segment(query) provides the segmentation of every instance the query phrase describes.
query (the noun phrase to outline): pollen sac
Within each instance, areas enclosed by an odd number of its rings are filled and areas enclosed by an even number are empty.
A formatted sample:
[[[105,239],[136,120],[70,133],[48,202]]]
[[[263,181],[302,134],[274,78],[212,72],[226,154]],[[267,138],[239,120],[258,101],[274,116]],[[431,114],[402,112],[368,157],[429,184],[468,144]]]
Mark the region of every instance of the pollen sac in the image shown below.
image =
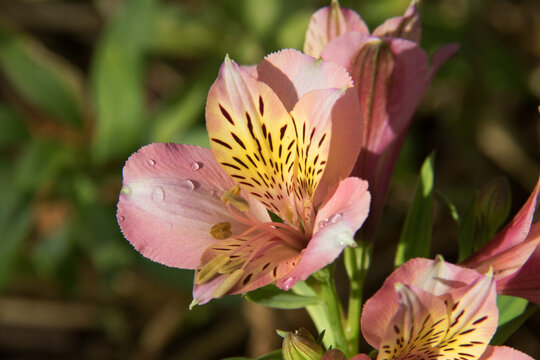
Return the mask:
[[[223,254],[215,257],[201,267],[197,269],[195,276],[195,284],[202,284],[206,283],[214,278],[219,273],[219,269],[223,266],[228,263],[230,258],[227,255]]]
[[[211,236],[215,239],[220,240],[228,238],[232,236],[231,225],[229,222],[221,222],[221,223],[214,224],[210,230],[210,232]]]
[[[242,267],[246,260],[247,259],[239,257],[237,258],[232,258],[232,256],[231,255],[230,261],[223,265],[217,270],[221,274],[226,274],[231,273],[237,270]]]
[[[226,205],[230,204],[237,208],[238,210],[243,211],[248,211],[249,209],[249,205],[247,201],[242,197],[240,195],[240,187],[236,186],[230,190],[225,192],[221,199]]]
[[[244,275],[245,271],[241,269],[238,269],[233,272],[215,289],[213,293],[213,297],[218,298],[220,298],[227,294],[237,283],[241,278]]]

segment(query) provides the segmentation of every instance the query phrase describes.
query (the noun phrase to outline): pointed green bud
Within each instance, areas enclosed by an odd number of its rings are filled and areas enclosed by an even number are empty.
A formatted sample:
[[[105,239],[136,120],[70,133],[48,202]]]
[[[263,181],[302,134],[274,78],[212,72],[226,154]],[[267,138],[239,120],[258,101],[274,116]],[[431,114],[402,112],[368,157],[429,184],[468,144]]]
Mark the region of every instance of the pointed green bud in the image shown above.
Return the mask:
[[[285,360],[320,360],[324,352],[322,347],[306,329],[302,328],[292,332],[277,331],[279,335],[284,336],[282,348],[283,358]]]
[[[509,214],[511,205],[511,197],[510,186],[506,178],[502,177],[498,177],[491,180],[480,189],[478,193],[478,209],[482,217],[483,224],[488,235],[488,239],[493,237],[506,220]]]

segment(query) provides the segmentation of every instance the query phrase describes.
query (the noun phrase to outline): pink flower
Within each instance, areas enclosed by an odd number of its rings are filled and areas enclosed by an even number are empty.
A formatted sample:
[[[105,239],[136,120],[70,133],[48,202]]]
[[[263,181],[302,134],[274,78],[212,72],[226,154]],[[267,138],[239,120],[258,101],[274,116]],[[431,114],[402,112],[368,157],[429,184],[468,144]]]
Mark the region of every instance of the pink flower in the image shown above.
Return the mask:
[[[349,75],[342,67],[332,63],[316,60],[295,50],[285,50],[270,55],[253,71],[248,73],[227,57],[208,95],[206,114],[211,150],[189,145],[153,144],[144,147],[130,157],[123,170],[124,183],[119,200],[117,218],[125,237],[146,257],[169,266],[195,270],[194,302],[201,304],[226,294],[243,293],[274,282],[283,289],[287,289],[333,261],[346,246],[355,246],[353,235],[367,217],[370,199],[366,182],[354,177],[346,178],[353,166],[360,147],[351,134],[361,133],[361,124],[347,121],[352,116],[357,116],[359,111]],[[272,221],[268,211],[283,219],[283,223]]]
[[[532,256],[540,243],[540,223],[536,223],[531,226],[534,214],[537,207],[537,201],[540,189],[540,177],[538,183],[527,201],[511,221],[492,239],[475,253],[461,263],[462,266],[472,268],[480,272],[485,272],[492,268],[497,282],[497,291],[501,294],[523,297],[540,305],[540,277],[537,272],[538,266],[538,255]]]
[[[533,359],[528,356],[511,348],[488,345],[497,328],[498,316],[496,297],[495,282],[491,274],[483,275],[473,270],[446,263],[440,257],[435,260],[422,259],[418,258],[410,260],[397,269],[387,278],[382,287],[373,297],[366,302],[361,319],[362,331],[368,343],[379,350],[377,360],[422,358],[467,359]]]
[[[362,110],[362,117],[356,121],[363,121],[364,129],[362,137],[358,136],[362,143],[362,149],[352,174],[368,180],[373,199],[368,228],[371,236],[375,230],[381,213],[391,175],[414,112],[440,66],[457,51],[457,45],[450,45],[442,48],[434,56],[430,68],[427,55],[419,46],[421,31],[419,23],[419,14],[414,0],[403,16],[390,19],[375,29],[371,35],[359,15],[352,10],[340,8],[337,1],[333,1],[331,6],[321,9],[313,15],[307,32],[304,50],[310,55],[335,62],[345,67],[352,76]]]

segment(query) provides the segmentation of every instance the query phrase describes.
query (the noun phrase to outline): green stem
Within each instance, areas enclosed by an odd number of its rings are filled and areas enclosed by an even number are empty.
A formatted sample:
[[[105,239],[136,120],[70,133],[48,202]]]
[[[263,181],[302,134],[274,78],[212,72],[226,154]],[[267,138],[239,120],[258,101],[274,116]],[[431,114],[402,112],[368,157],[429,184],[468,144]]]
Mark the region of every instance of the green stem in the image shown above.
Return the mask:
[[[369,265],[371,254],[372,246],[371,242],[359,241],[357,248],[349,248],[345,249],[345,265],[350,281],[350,286],[346,330],[346,334],[349,352],[356,355],[358,352],[360,329],[360,319],[363,302],[363,287],[365,278]]]
[[[335,265],[331,265],[315,273],[313,277],[317,280],[317,284],[313,284],[311,285],[321,299],[321,309],[324,315],[326,323],[328,327],[326,330],[332,334],[333,342],[331,345],[345,353],[347,357],[351,357],[352,355],[349,351],[348,344],[344,329],[341,303],[338,297],[334,281],[334,271]]]

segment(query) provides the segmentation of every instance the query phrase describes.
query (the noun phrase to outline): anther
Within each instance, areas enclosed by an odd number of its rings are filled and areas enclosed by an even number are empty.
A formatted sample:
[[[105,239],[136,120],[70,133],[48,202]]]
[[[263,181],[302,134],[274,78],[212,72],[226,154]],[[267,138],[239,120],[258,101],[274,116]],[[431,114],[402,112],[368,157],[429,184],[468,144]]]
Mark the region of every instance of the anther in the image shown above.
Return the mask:
[[[230,261],[219,268],[218,271],[221,274],[226,274],[231,273],[238,269],[244,264],[246,259],[241,257],[237,257],[239,258],[231,259]]]
[[[231,225],[229,222],[221,222],[221,223],[214,224],[210,230],[210,233],[212,237],[218,240],[220,240],[228,238],[232,236]]]
[[[243,211],[248,211],[249,209],[249,204],[244,198],[240,196],[240,189],[238,185],[234,186],[230,191],[225,191],[221,199],[226,205],[230,204],[236,207],[238,210]]]
[[[228,293],[238,282],[241,278],[244,275],[245,271],[241,269],[239,269],[235,271],[225,279],[222,283],[218,285],[216,289],[214,290],[213,295],[214,298],[218,298],[222,297]]]
[[[199,269],[197,269],[194,282],[198,285],[203,284],[209,281],[214,278],[214,276],[218,274],[218,270],[229,261],[230,258],[224,254],[222,254],[215,257],[205,264]]]

